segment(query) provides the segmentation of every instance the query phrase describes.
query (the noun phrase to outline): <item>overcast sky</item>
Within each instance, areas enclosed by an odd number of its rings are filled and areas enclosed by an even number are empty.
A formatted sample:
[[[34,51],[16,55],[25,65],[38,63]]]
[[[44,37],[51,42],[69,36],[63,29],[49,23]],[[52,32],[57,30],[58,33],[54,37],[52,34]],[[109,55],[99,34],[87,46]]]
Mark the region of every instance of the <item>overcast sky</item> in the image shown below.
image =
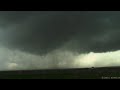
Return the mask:
[[[120,65],[120,60],[117,58],[120,58],[119,50],[120,46],[120,12],[118,11],[0,11],[0,70],[17,69],[32,69],[55,68],[71,68],[75,67],[76,68],[87,67],[96,66],[94,67],[100,66],[98,67],[107,66],[113,66]]]

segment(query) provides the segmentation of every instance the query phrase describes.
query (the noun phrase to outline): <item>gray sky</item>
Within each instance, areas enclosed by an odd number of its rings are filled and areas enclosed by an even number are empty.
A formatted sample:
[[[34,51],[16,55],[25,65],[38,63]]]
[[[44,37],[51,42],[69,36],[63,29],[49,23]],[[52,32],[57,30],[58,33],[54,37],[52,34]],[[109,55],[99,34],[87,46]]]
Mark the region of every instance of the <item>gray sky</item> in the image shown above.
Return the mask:
[[[53,11],[43,12],[41,11],[37,12],[33,11],[33,12],[24,11],[20,12],[21,11],[4,12],[0,11],[0,16],[1,22],[0,20],[0,25],[4,30],[1,29],[1,32],[5,33],[2,36],[4,44],[6,41],[8,46],[8,47],[17,48],[24,48],[25,51],[39,53],[45,52],[58,48],[67,42],[74,39],[78,45],[78,47],[74,47],[76,49],[83,49],[84,47],[84,51],[90,50],[95,51],[100,51],[115,50],[119,49],[119,41],[120,25],[119,27],[120,21],[120,12],[107,12],[103,11],[103,12],[98,11],[86,12],[88,11],[69,12],[65,11],[61,12]],[[70,46],[73,47],[71,44]],[[75,44],[74,42],[73,45]]]
[[[0,11],[0,43],[1,47],[4,46],[4,48],[8,48],[10,50],[17,50],[21,52],[39,56],[43,55],[47,55],[52,53],[57,50],[66,51],[82,54],[84,53],[88,53],[92,52],[96,53],[100,53],[119,50],[120,46],[120,17],[120,12],[110,11],[61,11],[63,12],[57,11]]]

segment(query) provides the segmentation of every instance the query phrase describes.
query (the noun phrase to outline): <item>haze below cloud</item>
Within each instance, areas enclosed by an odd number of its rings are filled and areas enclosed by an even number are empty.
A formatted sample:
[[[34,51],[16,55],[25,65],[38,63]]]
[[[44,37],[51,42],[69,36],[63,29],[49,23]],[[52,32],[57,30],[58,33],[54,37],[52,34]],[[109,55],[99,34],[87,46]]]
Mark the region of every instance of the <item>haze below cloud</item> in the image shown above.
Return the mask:
[[[115,66],[119,66],[120,64],[120,59],[119,61],[120,55],[120,12],[118,11],[113,12],[113,11],[104,12],[100,11],[99,12],[95,11],[67,11],[56,12],[54,11],[49,12],[45,11],[46,12],[40,11],[30,11],[26,12],[20,11],[19,12],[15,11],[7,11],[5,12],[1,11],[0,14],[0,70],[33,69],[43,69],[48,68],[46,69],[57,68],[75,68],[94,67]]]

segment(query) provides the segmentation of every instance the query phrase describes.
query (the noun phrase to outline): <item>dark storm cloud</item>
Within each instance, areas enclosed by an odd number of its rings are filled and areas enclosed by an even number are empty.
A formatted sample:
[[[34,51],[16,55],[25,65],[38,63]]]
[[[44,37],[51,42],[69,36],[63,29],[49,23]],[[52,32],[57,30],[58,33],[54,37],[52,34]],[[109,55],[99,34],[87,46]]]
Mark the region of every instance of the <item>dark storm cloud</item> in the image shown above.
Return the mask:
[[[39,54],[49,52],[57,48],[64,47],[70,50],[75,50],[79,51],[80,50],[84,52],[95,51],[99,52],[100,51],[118,50],[120,47],[120,35],[119,37],[120,29],[120,16],[120,12],[92,12],[83,11],[75,12],[65,12],[67,11],[59,12],[51,12],[53,11],[45,12],[21,12],[15,11],[17,12],[0,12],[0,20],[1,18],[0,24],[1,28],[0,30],[1,34],[0,35],[1,39],[1,43],[12,49],[12,48],[16,48],[22,50],[26,52],[37,53]]]
[[[18,70],[25,69],[41,69],[64,68],[76,68],[93,67],[114,66],[118,66],[120,65],[119,61],[120,55],[120,49],[119,51],[120,45],[120,34],[120,12],[112,12],[88,11],[70,12],[64,11],[60,12],[54,11],[39,12],[29,11],[31,12],[26,11],[22,11],[20,12],[16,11],[2,12],[1,10],[0,15],[0,61],[1,65],[0,66],[0,70]]]

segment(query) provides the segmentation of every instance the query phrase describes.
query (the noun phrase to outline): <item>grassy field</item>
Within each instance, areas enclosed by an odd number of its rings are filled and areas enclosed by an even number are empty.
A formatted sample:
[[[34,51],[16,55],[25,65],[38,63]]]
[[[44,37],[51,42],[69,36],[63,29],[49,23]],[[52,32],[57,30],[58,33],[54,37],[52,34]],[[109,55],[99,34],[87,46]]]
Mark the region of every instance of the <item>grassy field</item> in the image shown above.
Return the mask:
[[[1,71],[0,74],[0,79],[120,79],[120,67],[105,67],[101,68],[92,68],[76,69],[60,69],[44,70],[27,70],[11,71]]]

